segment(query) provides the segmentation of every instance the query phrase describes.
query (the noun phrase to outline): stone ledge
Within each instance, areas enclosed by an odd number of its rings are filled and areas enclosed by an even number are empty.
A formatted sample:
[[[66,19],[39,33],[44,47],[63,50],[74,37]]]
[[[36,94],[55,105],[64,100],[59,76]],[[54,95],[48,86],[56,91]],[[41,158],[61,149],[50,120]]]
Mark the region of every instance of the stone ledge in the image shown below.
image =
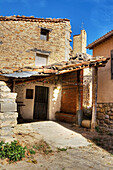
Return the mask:
[[[16,103],[8,102],[3,103],[5,102],[1,102],[0,105],[0,112],[6,112],[15,111],[16,113],[17,109],[17,104]]]
[[[3,92],[5,93],[1,92],[0,93],[0,99],[16,99],[17,93],[11,93]]]

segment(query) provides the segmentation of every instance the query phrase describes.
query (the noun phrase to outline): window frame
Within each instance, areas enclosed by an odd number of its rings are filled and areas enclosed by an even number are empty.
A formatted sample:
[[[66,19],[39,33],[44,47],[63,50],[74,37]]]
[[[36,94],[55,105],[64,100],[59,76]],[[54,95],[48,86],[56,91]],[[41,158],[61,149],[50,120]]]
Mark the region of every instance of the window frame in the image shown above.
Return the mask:
[[[50,31],[49,30],[45,28],[41,28],[40,33],[40,39],[46,41],[50,40],[49,39],[49,33]],[[45,39],[41,38],[45,36],[46,38]]]
[[[33,99],[33,97],[34,89],[27,89],[26,87],[26,99]],[[31,94],[29,96],[29,90]]]
[[[35,66],[47,66],[48,64],[48,56],[50,55],[38,53],[36,51],[35,60]],[[44,64],[36,64],[36,57],[39,57],[46,58],[46,64],[42,65]]]

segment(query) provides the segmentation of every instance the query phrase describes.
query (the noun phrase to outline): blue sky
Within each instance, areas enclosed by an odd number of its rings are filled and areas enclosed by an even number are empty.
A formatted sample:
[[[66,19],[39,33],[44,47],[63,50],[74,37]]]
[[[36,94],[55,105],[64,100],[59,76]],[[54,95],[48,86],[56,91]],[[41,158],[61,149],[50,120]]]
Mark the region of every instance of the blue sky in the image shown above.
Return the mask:
[[[76,34],[79,34],[82,27],[82,23],[84,23],[83,26],[87,33],[87,44],[91,43],[92,42],[109,31],[113,29],[113,0],[54,0],[5,0],[0,0],[0,16],[19,15],[31,16],[49,18],[49,17],[54,18],[66,18],[70,19],[72,28],[72,36]]]

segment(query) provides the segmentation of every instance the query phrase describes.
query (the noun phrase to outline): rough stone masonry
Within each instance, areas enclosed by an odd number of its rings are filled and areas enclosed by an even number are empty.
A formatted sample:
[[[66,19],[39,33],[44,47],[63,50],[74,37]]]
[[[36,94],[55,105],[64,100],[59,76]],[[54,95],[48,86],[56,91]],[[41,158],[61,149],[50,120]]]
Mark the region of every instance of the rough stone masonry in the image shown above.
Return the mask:
[[[17,114],[17,105],[15,101],[17,94],[15,93],[11,93],[9,88],[7,87],[5,82],[1,81],[0,82],[0,140],[2,140],[6,142],[9,142],[15,139],[12,137],[14,136],[13,129],[16,125],[17,123],[18,112]]]
[[[13,16],[9,16],[11,17],[0,18],[0,41],[2,42],[0,45],[1,50],[0,51],[0,61],[2,64],[0,67],[7,67],[5,68],[12,67],[18,67],[35,66],[35,57],[38,52],[47,51],[49,52],[48,60],[48,64],[51,64],[59,61],[68,60],[72,49],[70,45],[71,38],[70,40],[71,28],[70,22],[69,20],[61,19],[62,20],[56,19],[57,20],[51,19],[38,19],[38,17],[35,21],[34,18],[30,19],[26,19],[26,17],[20,17],[20,18]],[[41,32],[41,28],[45,29],[50,30],[49,33],[48,40],[43,40],[40,38]]]

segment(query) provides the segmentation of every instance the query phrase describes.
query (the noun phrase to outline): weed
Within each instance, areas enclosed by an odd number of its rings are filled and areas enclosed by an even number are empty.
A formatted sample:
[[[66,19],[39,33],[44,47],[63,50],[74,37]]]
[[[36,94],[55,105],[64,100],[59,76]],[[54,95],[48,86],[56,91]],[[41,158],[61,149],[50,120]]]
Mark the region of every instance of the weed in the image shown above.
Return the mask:
[[[12,144],[6,143],[5,144],[2,140],[0,143],[0,158],[3,159],[8,158],[9,160],[9,162],[14,162],[20,160],[24,157],[25,157],[25,151],[28,149],[25,147],[21,147],[23,146],[19,145],[17,141],[14,141],[10,143]]]
[[[37,145],[39,146],[35,145],[34,144],[33,148],[39,150],[45,147],[43,146],[45,145]]]
[[[60,151],[67,151],[67,148],[57,148],[59,152]]]
[[[33,148],[38,150],[43,151],[43,153],[47,154],[46,155],[52,152],[52,150],[51,150],[49,145],[47,143],[46,145],[48,146],[41,145],[37,145],[39,146],[35,145],[34,144]],[[47,148],[47,149],[46,150],[46,148]]]
[[[44,150],[44,152],[46,155],[52,152],[52,150]]]
[[[30,154],[35,154],[36,153],[33,149],[29,149]]]
[[[91,147],[92,147],[92,144],[87,145]]]

